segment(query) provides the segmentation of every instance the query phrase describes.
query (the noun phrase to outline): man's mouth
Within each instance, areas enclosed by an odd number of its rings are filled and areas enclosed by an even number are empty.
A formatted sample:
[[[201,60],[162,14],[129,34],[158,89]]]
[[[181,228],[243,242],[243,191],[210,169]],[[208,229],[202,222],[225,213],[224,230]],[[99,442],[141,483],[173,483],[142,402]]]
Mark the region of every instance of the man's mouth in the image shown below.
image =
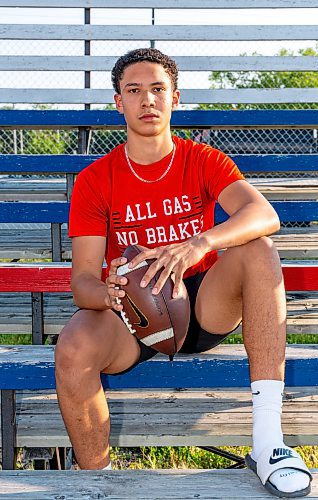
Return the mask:
[[[153,113],[146,113],[142,115],[138,118],[145,121],[151,121],[156,118],[158,118],[158,115]]]

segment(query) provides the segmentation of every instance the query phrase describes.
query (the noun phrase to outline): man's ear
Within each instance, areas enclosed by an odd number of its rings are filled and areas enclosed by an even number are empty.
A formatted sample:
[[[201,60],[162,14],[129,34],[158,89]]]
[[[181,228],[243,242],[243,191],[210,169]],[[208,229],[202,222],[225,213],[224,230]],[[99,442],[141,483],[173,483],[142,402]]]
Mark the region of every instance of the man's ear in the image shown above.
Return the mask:
[[[178,107],[180,100],[180,92],[179,90],[175,90],[174,92],[173,90],[172,105],[172,110],[176,109]]]
[[[115,94],[114,97],[115,102],[117,111],[122,114],[124,113],[123,108],[122,102],[122,98],[121,94]]]

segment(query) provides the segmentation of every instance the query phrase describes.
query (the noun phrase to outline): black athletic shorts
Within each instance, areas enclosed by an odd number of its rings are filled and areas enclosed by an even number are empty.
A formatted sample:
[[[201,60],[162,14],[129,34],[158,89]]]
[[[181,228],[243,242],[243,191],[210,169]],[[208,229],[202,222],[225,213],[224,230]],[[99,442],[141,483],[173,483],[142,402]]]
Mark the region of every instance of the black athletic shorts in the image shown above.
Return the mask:
[[[195,302],[200,285],[207,271],[206,271],[184,279],[184,283],[188,292],[190,303],[190,322],[186,338],[182,347],[179,352],[182,353],[197,353],[209,350],[221,343],[227,336],[235,331],[239,327],[240,323],[231,331],[222,335],[210,333],[201,328],[195,316]],[[126,373],[140,363],[149,359],[156,355],[157,351],[150,347],[145,345],[138,338],[137,341],[141,350],[139,360],[126,370],[119,373],[111,374],[116,375]],[[113,311],[121,318],[120,311]]]

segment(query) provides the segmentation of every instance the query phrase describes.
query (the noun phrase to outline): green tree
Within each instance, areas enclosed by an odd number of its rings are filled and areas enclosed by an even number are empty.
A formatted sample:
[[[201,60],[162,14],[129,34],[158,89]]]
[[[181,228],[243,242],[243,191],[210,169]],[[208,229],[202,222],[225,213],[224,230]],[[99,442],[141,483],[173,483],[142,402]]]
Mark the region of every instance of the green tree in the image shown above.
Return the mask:
[[[71,135],[69,130],[52,130],[48,129],[38,130],[30,130],[28,129],[24,131],[23,140],[23,144],[20,145],[24,154],[58,154],[69,153],[70,137]],[[31,107],[36,110],[49,110],[53,109],[53,106],[49,104],[36,104]]]
[[[236,71],[215,71],[210,74],[211,89],[232,88],[238,89],[255,88],[318,88],[318,72],[312,71]],[[200,109],[273,109],[277,108],[282,109],[302,109],[310,107],[310,109],[318,109],[318,103],[287,103],[273,104],[270,103],[266,104],[222,104],[200,105]],[[300,56],[318,56],[318,42],[315,49],[311,47],[303,49],[299,49],[297,55]],[[280,57],[295,56],[294,52],[283,48],[275,55]],[[262,54],[253,53],[254,57]],[[282,68],[285,62],[282,59]],[[240,55],[248,57],[245,53]]]

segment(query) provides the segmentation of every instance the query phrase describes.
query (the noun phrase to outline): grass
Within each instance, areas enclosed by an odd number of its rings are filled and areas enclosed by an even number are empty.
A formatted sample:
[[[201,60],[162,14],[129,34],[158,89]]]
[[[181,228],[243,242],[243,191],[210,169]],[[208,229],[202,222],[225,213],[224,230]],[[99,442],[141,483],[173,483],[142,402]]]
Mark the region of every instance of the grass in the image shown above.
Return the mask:
[[[289,344],[318,344],[318,334],[288,334],[286,340],[288,345]],[[242,335],[240,334],[232,334],[231,336],[223,341],[224,344],[242,344]]]
[[[32,344],[32,335],[30,334],[1,334],[0,337],[0,344],[3,345],[20,345],[18,344],[25,345]]]
[[[21,344],[25,345],[28,344],[32,344],[32,334],[0,334],[0,344],[5,345],[12,345]],[[287,337],[287,344],[318,344],[318,334],[299,334],[295,335],[289,334]],[[222,342],[225,344],[242,344],[242,336],[239,334],[233,334],[227,339]]]
[[[226,468],[233,464],[234,462],[196,447],[144,447],[140,448],[111,448],[111,455],[113,469],[172,469],[170,468],[211,469]],[[316,446],[304,446],[295,448],[304,460],[308,467],[313,468],[318,468],[318,451]],[[252,448],[245,446],[240,447],[219,447],[243,458]]]

